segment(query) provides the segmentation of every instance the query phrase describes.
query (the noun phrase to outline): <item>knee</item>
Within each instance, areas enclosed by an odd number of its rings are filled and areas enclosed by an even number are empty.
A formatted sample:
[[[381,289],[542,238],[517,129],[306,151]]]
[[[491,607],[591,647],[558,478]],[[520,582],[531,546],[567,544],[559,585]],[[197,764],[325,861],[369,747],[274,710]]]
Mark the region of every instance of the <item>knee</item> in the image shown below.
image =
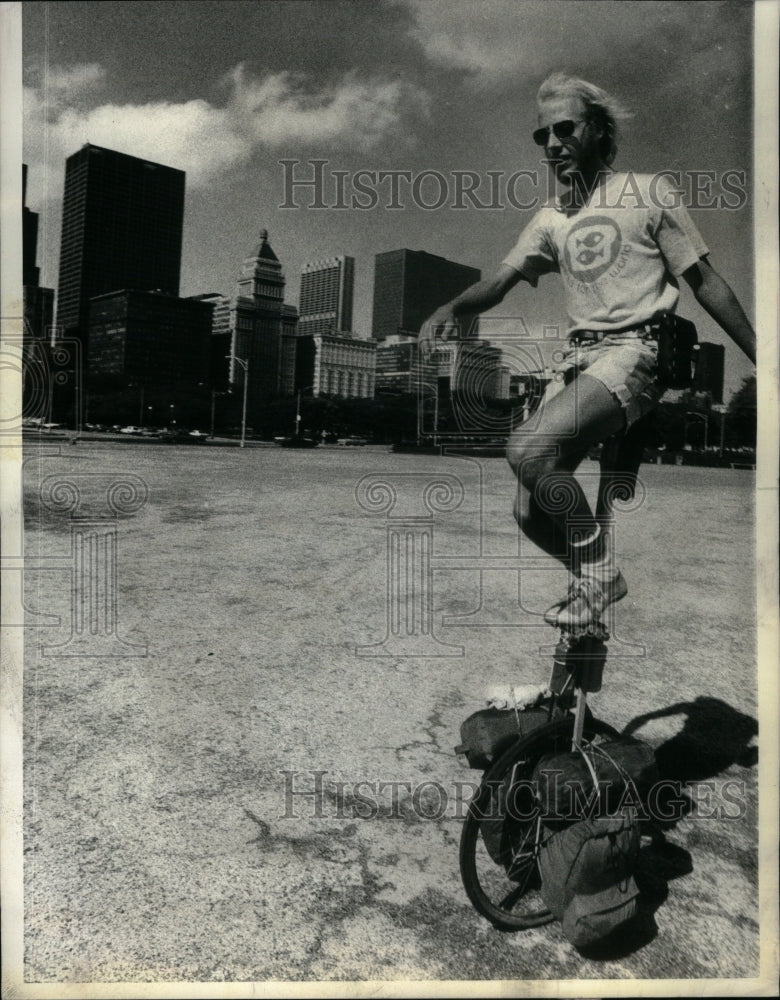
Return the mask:
[[[510,440],[507,445],[505,457],[521,485],[530,491],[534,491],[544,476],[556,471],[556,460],[554,456],[539,456],[538,447],[532,451],[523,440],[514,441]]]

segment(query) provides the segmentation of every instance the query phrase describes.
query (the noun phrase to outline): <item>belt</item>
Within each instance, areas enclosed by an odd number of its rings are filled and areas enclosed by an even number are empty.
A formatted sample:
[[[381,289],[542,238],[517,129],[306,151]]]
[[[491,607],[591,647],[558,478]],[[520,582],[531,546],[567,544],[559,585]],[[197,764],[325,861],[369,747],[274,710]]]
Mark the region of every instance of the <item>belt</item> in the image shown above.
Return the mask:
[[[658,320],[650,320],[644,323],[614,330],[578,330],[573,333],[570,339],[574,342],[600,342],[606,337],[612,335],[631,335],[641,338],[645,337],[656,338],[663,326],[663,322]]]

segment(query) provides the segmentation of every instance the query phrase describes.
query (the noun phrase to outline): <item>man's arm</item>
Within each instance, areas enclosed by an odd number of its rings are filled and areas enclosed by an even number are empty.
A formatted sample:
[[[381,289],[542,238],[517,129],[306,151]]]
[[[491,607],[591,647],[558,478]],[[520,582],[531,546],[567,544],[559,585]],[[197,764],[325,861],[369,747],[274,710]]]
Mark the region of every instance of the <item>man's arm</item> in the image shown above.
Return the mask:
[[[523,278],[522,273],[507,265],[502,265],[493,277],[476,283],[448,303],[440,307],[423,325],[419,333],[418,343],[423,354],[430,349],[437,336],[444,340],[452,336],[457,337],[459,330],[467,324],[470,319],[500,303],[511,288]]]
[[[699,262],[683,272],[683,276],[691,288],[696,299],[702,306],[751,360],[755,365],[756,359],[756,340],[755,333],[738,300],[727,283],[712,267],[706,259],[702,258]]]

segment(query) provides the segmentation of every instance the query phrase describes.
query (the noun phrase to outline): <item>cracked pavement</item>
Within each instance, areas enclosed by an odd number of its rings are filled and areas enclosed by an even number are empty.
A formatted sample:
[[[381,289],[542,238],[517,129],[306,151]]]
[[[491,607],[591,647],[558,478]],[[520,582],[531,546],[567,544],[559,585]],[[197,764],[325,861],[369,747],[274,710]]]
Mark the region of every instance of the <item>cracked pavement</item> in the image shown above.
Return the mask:
[[[551,633],[537,619],[563,582],[558,572],[534,569],[523,576],[522,609],[511,573],[447,568],[435,572],[435,625],[442,640],[463,646],[465,655],[421,658],[355,656],[355,647],[380,641],[386,629],[386,520],[356,506],[354,486],[366,472],[450,473],[463,479],[465,500],[456,513],[435,515],[435,555],[516,551],[511,477],[503,462],[392,455],[383,450],[191,449],[85,443],[27,467],[27,554],[68,555],[68,520],[42,511],[35,491],[39,476],[53,473],[134,471],[150,488],[145,508],[117,522],[119,635],[149,648],[147,657],[43,657],[37,645],[67,640],[70,596],[62,572],[27,573],[27,605],[61,614],[62,627],[27,629],[25,708],[25,976],[31,982],[525,980],[749,977],[757,974],[756,769],[749,754],[725,756],[713,781],[743,783],[739,818],[685,818],[669,836],[692,854],[693,871],[663,883],[655,936],[642,947],[608,960],[586,959],[567,944],[556,924],[517,934],[498,933],[471,908],[459,880],[458,843],[468,784],[479,779],[454,757],[461,720],[480,707],[490,683],[544,683],[549,673]],[[749,629],[734,632],[721,613],[736,591],[750,605],[753,569],[737,556],[751,542],[752,475],[742,472],[653,467],[645,470],[649,501],[619,540],[632,590],[617,611],[621,655],[608,661],[603,691],[591,700],[594,712],[621,729],[640,712],[659,711],[706,696],[731,719],[756,716],[755,650]],[[680,712],[648,721],[637,733],[657,747],[688,730]],[[493,625],[440,627],[441,614],[473,613],[489,591]],[[671,548],[677,562],[673,587],[658,587]],[[674,533],[662,551],[649,540]]]

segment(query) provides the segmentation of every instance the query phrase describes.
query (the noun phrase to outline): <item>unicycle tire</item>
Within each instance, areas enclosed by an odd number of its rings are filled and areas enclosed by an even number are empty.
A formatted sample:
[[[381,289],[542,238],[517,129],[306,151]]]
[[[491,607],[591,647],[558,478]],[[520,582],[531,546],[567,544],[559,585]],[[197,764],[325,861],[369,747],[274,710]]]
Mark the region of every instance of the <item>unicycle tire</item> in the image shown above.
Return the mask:
[[[461,877],[468,897],[475,909],[496,927],[505,930],[529,929],[551,922],[554,918],[542,899],[538,855],[545,831],[535,803],[530,782],[536,764],[543,755],[570,750],[574,723],[573,714],[553,721],[514,743],[486,771],[479,789],[471,802],[462,828],[459,857]],[[589,715],[584,724],[583,738],[588,741],[617,737],[617,730]]]

